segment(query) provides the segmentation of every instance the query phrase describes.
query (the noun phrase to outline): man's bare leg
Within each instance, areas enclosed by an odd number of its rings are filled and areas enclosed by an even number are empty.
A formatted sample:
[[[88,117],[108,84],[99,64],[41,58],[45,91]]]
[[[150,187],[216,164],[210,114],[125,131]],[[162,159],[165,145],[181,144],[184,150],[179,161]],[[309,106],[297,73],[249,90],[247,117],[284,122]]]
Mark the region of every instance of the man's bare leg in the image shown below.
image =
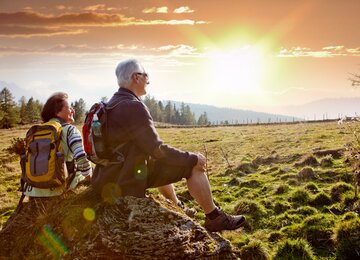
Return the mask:
[[[205,214],[207,214],[213,211],[216,207],[214,203],[213,199],[209,182],[205,172],[201,171],[198,170],[194,168],[193,172],[190,178],[187,179],[187,183],[188,189],[191,195],[197,202],[203,210]]]
[[[167,184],[169,185],[166,185],[158,187],[159,192],[166,198],[172,201],[177,205],[178,205],[179,201],[176,195],[174,187],[172,184]]]

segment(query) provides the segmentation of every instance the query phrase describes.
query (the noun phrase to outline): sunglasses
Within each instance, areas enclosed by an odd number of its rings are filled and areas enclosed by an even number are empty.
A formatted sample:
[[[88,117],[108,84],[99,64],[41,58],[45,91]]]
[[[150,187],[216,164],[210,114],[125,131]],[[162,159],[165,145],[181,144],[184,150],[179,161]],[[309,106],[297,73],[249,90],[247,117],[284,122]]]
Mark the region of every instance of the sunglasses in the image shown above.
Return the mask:
[[[136,75],[141,75],[145,77],[145,78],[149,78],[148,74],[146,73],[136,73]]]

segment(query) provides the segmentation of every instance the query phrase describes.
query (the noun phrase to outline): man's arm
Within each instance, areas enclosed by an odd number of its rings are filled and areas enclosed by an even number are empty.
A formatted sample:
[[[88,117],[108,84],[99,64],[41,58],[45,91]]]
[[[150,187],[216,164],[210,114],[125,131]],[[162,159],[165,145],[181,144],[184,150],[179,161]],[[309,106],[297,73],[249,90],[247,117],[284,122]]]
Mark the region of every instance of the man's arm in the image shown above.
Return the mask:
[[[178,166],[193,166],[197,164],[198,158],[196,154],[191,153],[182,151],[165,144],[160,139],[158,134],[154,126],[152,118],[147,108],[142,103],[138,102],[134,102],[131,106],[132,113],[130,121],[130,129],[129,133],[132,139],[137,146],[146,153],[157,159],[162,160],[167,163]]]

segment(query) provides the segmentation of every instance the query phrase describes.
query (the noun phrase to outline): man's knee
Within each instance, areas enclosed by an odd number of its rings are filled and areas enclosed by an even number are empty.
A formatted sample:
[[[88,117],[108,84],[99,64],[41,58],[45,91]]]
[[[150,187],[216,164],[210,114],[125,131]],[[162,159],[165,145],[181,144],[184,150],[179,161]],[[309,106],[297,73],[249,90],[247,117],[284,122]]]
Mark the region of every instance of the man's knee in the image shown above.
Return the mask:
[[[192,169],[192,171],[190,177],[191,178],[201,178],[205,176],[206,177],[205,171],[202,171],[198,169]]]

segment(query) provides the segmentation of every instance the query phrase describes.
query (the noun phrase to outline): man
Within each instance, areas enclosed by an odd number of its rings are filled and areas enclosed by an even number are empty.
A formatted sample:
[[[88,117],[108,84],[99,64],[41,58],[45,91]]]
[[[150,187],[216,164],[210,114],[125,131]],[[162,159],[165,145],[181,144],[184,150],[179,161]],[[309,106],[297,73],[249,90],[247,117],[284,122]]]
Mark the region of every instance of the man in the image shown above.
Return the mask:
[[[244,216],[232,216],[225,213],[215,206],[212,196],[209,182],[205,172],[205,158],[202,154],[181,151],[167,145],[160,140],[149,111],[139,98],[146,94],[146,88],[149,83],[149,77],[140,63],[135,60],[126,60],[119,63],[116,69],[116,73],[119,89],[108,102],[107,125],[107,143],[111,144],[111,148],[115,148],[120,144],[124,144],[120,149],[126,160],[121,165],[97,166],[93,178],[93,183],[96,189],[103,194],[114,194],[124,196],[144,197],[146,188],[161,187],[160,191],[176,198],[175,193],[171,184],[185,178],[190,194],[198,203],[204,211],[206,216],[205,223],[205,228],[210,231],[233,230],[247,224]]]

